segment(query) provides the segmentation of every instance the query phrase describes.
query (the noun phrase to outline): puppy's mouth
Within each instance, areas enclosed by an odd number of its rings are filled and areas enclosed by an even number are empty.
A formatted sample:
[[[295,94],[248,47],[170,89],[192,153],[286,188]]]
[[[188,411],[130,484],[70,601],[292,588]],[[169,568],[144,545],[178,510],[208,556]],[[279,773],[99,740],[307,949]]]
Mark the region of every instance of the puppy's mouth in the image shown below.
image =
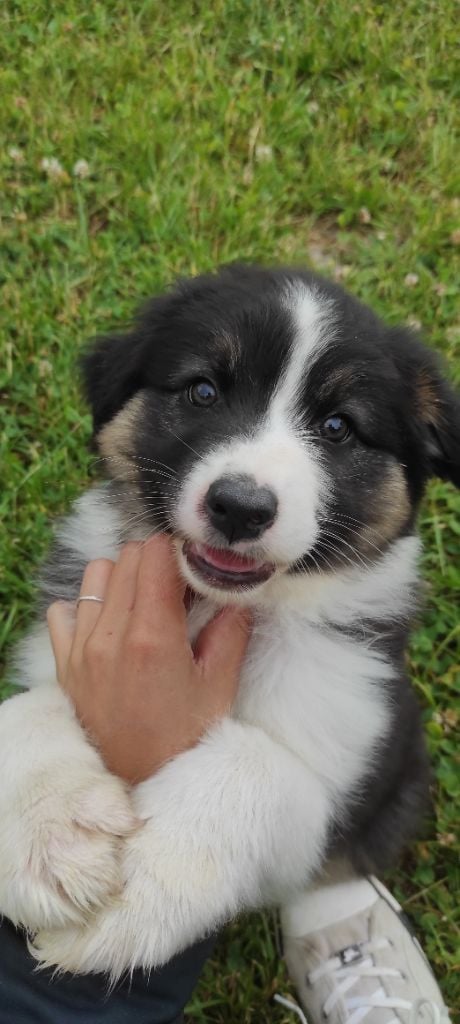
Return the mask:
[[[247,558],[228,550],[215,548],[203,544],[186,541],[183,547],[183,554],[194,573],[206,583],[222,590],[242,590],[260,585],[268,580],[275,573],[275,564],[251,558]]]

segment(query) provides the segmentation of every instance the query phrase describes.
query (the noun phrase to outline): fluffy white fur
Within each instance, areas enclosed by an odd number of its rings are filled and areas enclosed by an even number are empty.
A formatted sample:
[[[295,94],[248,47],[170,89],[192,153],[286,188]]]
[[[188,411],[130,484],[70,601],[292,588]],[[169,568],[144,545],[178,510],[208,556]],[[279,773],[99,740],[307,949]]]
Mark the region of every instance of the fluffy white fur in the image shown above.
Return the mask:
[[[222,446],[197,463],[185,481],[177,515],[178,529],[195,540],[206,539],[199,511],[201,497],[214,478],[224,472],[251,472],[259,483],[273,487],[281,500],[279,514],[259,550],[277,564],[277,573],[252,595],[255,623],[233,715],[212,728],[195,748],[180,755],[153,777],[132,791],[130,804],[123,785],[110,776],[77,724],[72,709],[55,684],[54,663],[45,626],[37,627],[22,646],[20,681],[34,691],[14,697],[0,708],[1,839],[0,844],[0,910],[35,933],[36,956],[43,962],[76,971],[105,970],[117,978],[126,968],[157,965],[247,907],[280,900],[306,884],[320,868],[331,818],[338,819],[343,798],[350,799],[390,723],[384,685],[391,673],[389,663],[363,639],[345,639],[330,627],[374,616],[388,621],[408,610],[416,574],[418,543],[413,537],[396,542],[376,565],[314,575],[287,576],[282,570],[315,543],[318,513],[327,498],[322,470],[313,445],[297,431],[290,409],[305,363],[320,346],[328,316],[304,288],[293,305],[299,337],[291,363],[257,435]],[[83,497],[60,532],[66,545],[86,559],[117,556],[118,516],[101,486]],[[190,612],[190,632],[193,637],[214,613],[220,597],[191,576],[191,583],[206,596]],[[134,814],[143,824],[132,832]]]
[[[299,389],[305,381],[305,373],[307,366],[317,359],[322,350],[333,340],[335,319],[334,304],[326,299],[324,295],[320,296],[311,288],[296,282],[287,289],[284,296],[284,306],[295,323],[296,343],[285,374],[281,378],[274,400],[271,404],[270,416],[273,422],[280,416],[284,418],[287,410],[291,410],[295,405]]]

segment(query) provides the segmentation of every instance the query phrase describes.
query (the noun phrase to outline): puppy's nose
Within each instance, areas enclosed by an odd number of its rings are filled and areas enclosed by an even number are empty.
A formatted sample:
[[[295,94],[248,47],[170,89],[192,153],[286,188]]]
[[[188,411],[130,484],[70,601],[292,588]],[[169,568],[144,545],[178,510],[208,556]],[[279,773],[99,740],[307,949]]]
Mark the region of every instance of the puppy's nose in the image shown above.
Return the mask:
[[[230,543],[240,540],[257,539],[274,522],[278,504],[276,496],[270,488],[258,486],[252,477],[244,475],[238,476],[224,476],[213,482],[208,491],[205,500],[207,512],[212,525],[223,534]]]

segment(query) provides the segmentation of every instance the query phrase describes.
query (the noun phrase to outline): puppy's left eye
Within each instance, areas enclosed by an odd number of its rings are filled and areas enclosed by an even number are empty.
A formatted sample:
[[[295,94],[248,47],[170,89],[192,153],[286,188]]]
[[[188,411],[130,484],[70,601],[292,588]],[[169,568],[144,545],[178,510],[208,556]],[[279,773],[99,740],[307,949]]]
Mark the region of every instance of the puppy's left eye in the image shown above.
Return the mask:
[[[209,406],[215,403],[218,397],[217,389],[211,381],[204,379],[196,381],[188,387],[187,394],[190,402],[195,405],[200,406]]]
[[[351,435],[351,426],[349,421],[343,416],[339,414],[334,414],[329,416],[321,423],[320,428],[321,435],[325,438],[333,442],[343,442]]]

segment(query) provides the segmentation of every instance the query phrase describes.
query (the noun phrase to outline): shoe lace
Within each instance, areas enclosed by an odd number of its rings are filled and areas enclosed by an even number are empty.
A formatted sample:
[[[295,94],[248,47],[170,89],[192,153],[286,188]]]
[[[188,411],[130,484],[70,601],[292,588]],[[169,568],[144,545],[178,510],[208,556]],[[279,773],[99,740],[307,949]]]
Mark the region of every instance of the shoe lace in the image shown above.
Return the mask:
[[[395,968],[375,965],[372,954],[391,945],[388,939],[382,938],[347,948],[321,964],[308,974],[308,983],[313,986],[318,980],[328,977],[333,981],[333,989],[323,1005],[322,1011],[325,1020],[338,1005],[347,1013],[346,1024],[361,1024],[374,1009],[404,1010],[409,1012],[408,1024],[421,1024],[420,1010],[430,1010],[431,1018],[430,1024],[448,1024],[447,1010],[438,1006],[430,1000],[422,997],[414,1001],[387,995],[380,981],[385,977],[397,977],[403,979],[405,974]],[[354,995],[350,992],[361,979],[375,977],[380,983],[371,994]],[[275,995],[275,1000],[297,1014],[303,1024],[308,1024],[307,1020],[299,1006],[281,996]],[[387,1024],[401,1024],[401,1017],[394,1015]]]
[[[273,998],[276,1002],[297,1014],[302,1024],[308,1024],[307,1018],[300,1007],[295,1003],[291,1000],[276,993]]]

